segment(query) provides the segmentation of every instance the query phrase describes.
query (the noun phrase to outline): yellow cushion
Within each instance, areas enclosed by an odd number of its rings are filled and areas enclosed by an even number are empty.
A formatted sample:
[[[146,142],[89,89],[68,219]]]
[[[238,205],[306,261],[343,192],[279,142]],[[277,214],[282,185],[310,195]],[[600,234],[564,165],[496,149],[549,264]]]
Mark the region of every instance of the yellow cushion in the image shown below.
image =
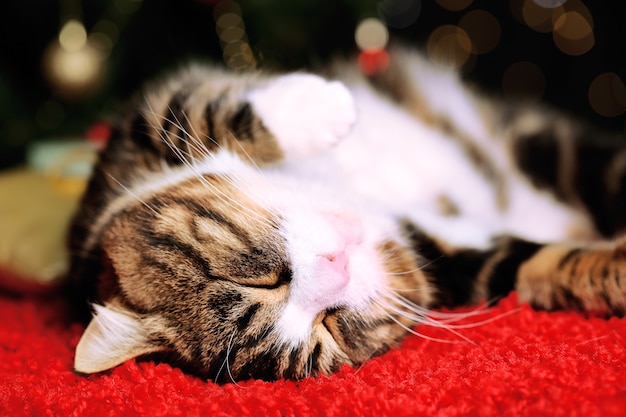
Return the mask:
[[[65,241],[67,228],[72,214],[78,202],[80,191],[84,186],[85,180],[81,178],[66,178],[22,168],[0,174],[0,285],[17,290],[46,288],[59,284],[68,268],[68,254]]]

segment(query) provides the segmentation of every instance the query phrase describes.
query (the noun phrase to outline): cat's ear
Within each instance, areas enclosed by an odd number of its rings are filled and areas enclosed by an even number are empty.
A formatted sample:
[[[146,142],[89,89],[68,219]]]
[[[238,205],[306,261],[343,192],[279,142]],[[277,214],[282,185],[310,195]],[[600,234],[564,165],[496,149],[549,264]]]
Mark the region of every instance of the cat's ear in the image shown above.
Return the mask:
[[[146,354],[162,350],[163,348],[150,342],[148,330],[141,319],[129,311],[125,311],[122,307],[94,305],[95,314],[76,347],[74,367],[77,372],[88,374],[104,371],[112,368],[130,359]]]

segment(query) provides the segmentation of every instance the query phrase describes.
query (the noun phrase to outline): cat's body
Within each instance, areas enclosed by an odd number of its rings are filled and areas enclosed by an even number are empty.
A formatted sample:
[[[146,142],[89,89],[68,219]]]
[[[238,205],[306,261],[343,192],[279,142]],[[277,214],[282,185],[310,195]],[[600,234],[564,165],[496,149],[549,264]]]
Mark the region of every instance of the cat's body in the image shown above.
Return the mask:
[[[142,101],[119,120],[106,150],[102,154],[71,231],[72,278],[86,288],[90,300],[98,303],[96,314],[77,348],[76,369],[85,373],[108,369],[131,357],[165,351],[197,373],[216,379],[301,377],[331,372],[344,363],[356,365],[395,346],[416,323],[426,321],[427,309],[438,304],[455,305],[502,296],[516,288],[522,300],[546,309],[569,307],[606,314],[622,314],[626,309],[626,244],[590,241],[617,233],[623,225],[625,146],[618,138],[588,137],[583,128],[555,113],[488,100],[468,91],[453,72],[437,69],[416,53],[395,50],[388,72],[367,80],[354,65],[339,65],[326,75],[342,83],[303,73],[274,76],[229,73],[195,66],[147,90]]]

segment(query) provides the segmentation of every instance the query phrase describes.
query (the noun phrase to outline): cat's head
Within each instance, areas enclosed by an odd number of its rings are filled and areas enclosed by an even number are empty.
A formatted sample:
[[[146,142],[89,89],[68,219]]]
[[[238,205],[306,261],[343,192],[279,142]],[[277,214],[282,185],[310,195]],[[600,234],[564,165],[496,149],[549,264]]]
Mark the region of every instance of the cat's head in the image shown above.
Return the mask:
[[[335,371],[343,364],[356,365],[395,346],[406,333],[413,320],[405,311],[408,302],[424,306],[430,302],[431,291],[413,256],[389,230],[390,224],[365,214],[368,210],[343,203],[341,197],[319,187],[282,183],[278,192],[271,190],[280,179],[272,178],[272,173],[246,178],[240,172],[236,179],[231,175],[213,174],[190,178],[146,195],[118,212],[103,232],[101,242],[104,262],[107,266],[99,278],[99,295],[102,305],[95,306],[95,314],[77,347],[75,365],[77,371],[88,373],[103,371],[134,357],[161,351],[169,352],[197,373],[215,380],[298,378]]]

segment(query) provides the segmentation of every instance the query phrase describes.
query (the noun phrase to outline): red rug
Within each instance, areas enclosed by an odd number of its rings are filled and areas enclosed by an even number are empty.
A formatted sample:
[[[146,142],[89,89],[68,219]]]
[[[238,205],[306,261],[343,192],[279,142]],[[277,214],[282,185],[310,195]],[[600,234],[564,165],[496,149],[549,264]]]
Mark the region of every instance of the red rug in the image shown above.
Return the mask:
[[[63,300],[59,296],[16,297],[0,293],[0,415],[5,416],[278,416],[412,416],[429,415],[452,416],[469,415],[526,416],[622,416],[626,414],[626,319],[587,319],[572,312],[536,312],[523,304],[518,310],[515,295],[506,298],[483,318],[508,314],[490,323],[462,330],[463,335],[473,342],[445,343],[412,336],[399,348],[356,369],[345,367],[336,375],[297,382],[281,381],[273,383],[250,381],[220,386],[185,374],[165,364],[131,361],[106,374],[83,377],[72,372],[73,351],[82,331],[81,325],[72,321]],[[443,329],[422,326],[419,331],[429,338],[459,340]]]

